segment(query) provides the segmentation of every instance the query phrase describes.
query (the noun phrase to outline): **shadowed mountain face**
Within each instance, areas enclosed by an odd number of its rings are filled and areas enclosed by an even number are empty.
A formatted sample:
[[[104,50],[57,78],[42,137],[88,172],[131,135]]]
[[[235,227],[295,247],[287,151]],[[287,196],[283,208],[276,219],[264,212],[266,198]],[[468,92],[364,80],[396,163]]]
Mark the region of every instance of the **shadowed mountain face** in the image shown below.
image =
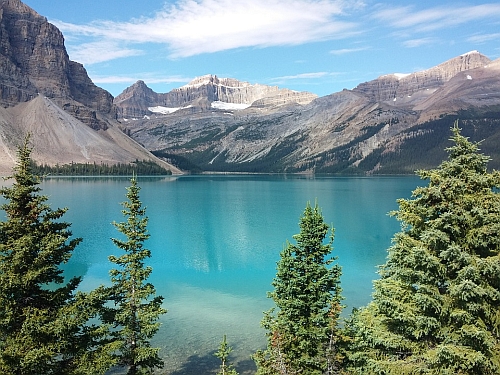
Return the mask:
[[[32,141],[34,148],[33,156],[38,163],[55,164],[101,162],[111,164],[131,162],[137,160],[153,160],[161,164],[166,165],[124,134],[116,121],[116,111],[111,94],[93,84],[82,65],[69,59],[65,48],[63,34],[44,17],[18,0],[0,0],[0,104],[4,107],[0,112],[0,172],[4,173],[12,167],[16,153],[16,148],[20,141],[28,132],[32,134]],[[178,170],[170,166],[173,172]]]
[[[213,98],[207,95],[195,98],[185,95],[186,100],[169,103],[173,110],[161,112],[156,95],[169,95],[181,92],[188,93],[193,87],[206,89],[214,77],[201,77],[186,86],[168,94],[156,94],[143,83],[135,84],[114,100],[118,106],[118,98],[142,98],[143,108],[150,111],[137,119],[126,119],[125,126],[131,136],[157,155],[165,157],[193,170],[256,172],[357,173],[363,174],[382,173],[413,173],[415,169],[437,165],[443,156],[442,152],[450,136],[449,129],[457,118],[463,121],[459,124],[473,140],[486,138],[484,152],[493,156],[500,153],[495,142],[500,116],[500,60],[492,61],[475,50],[427,70],[410,74],[391,74],[362,84],[352,90],[346,90],[316,99],[276,101],[265,99],[247,100],[248,106],[244,108],[229,107],[218,109]],[[205,103],[204,109],[192,105],[196,101]],[[237,88],[241,83],[235,81],[230,85]],[[238,100],[234,98],[226,101],[237,104]]]

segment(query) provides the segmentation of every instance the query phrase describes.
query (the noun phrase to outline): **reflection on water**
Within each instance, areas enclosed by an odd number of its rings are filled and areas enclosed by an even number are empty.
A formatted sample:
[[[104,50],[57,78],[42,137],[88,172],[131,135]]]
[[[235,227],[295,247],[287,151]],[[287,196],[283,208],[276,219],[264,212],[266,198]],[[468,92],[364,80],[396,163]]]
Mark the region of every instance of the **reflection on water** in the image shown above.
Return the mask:
[[[392,235],[400,229],[397,221],[386,214],[397,207],[396,198],[409,197],[419,180],[411,177],[355,178],[318,178],[299,176],[225,176],[139,177],[140,195],[147,212],[151,237],[146,245],[153,252],[149,263],[153,268],[151,279],[169,312],[162,319],[163,324],[153,344],[162,348],[161,354],[167,362],[163,373],[188,375],[215,372],[219,362],[213,355],[225,333],[234,350],[232,357],[240,373],[251,373],[255,368],[249,356],[265,344],[264,334],[259,325],[263,311],[271,307],[271,301],[266,298],[266,292],[270,291],[277,261],[286,241],[299,231],[298,223],[307,201],[319,203],[326,221],[335,227],[334,253],[343,269],[342,286],[348,311],[369,301],[373,279],[377,277],[375,266],[383,263]],[[123,220],[120,203],[124,200],[129,178],[49,178],[42,183],[43,193],[49,195],[52,207],[69,207],[65,220],[71,222],[74,235],[83,237],[84,241],[76,250],[66,269],[66,275],[85,275],[80,288],[87,290],[109,281],[108,270],[112,267],[107,258],[110,254],[119,255],[110,238],[120,235],[110,223]]]

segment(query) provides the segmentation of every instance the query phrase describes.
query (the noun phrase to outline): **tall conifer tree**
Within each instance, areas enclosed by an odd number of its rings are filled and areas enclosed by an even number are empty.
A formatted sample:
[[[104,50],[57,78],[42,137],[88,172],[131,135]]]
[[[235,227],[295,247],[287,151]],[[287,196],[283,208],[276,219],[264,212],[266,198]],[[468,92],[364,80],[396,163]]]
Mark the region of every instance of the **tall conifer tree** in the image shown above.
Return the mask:
[[[337,322],[341,308],[341,292],[340,283],[341,269],[339,265],[333,265],[335,258],[331,257],[333,238],[333,228],[329,243],[324,243],[330,227],[325,222],[317,204],[313,207],[308,203],[299,224],[301,233],[293,236],[297,244],[288,243],[280,255],[280,259],[277,265],[277,274],[273,281],[274,291],[268,294],[273,299],[277,307],[265,313],[261,324],[267,331],[268,344],[265,350],[257,352],[254,357],[258,367],[258,374],[306,374],[310,375],[331,373],[337,368],[333,362],[338,360],[336,353],[337,337],[331,337],[337,334]]]
[[[437,169],[420,171],[419,176],[428,181],[428,185],[414,190],[412,199],[399,199],[399,210],[393,213],[402,223],[402,231],[396,234],[385,265],[380,270],[381,279],[376,281],[373,302],[354,317],[355,343],[351,356],[353,370],[360,374],[458,374],[491,375],[500,373],[500,197],[500,172],[487,172],[488,157],[479,153],[478,145],[463,137],[457,125],[452,129],[454,145],[448,149],[449,157]]]
[[[233,365],[228,361],[229,356],[232,351],[232,349],[227,342],[226,335],[224,334],[218,350],[214,355],[221,360],[220,370],[216,375],[238,375],[237,371],[235,370]]]
[[[110,351],[114,349],[103,341],[107,334],[107,327],[89,324],[89,320],[96,316],[105,299],[101,289],[87,294],[74,292],[80,283],[80,276],[65,282],[61,265],[68,261],[80,238],[71,239],[70,224],[60,220],[67,209],[52,210],[47,203],[48,198],[40,193],[40,179],[32,173],[28,136],[23,145],[18,148],[18,160],[11,177],[13,183],[11,187],[1,187],[0,193],[6,200],[2,207],[6,214],[6,221],[0,223],[0,373],[21,375],[52,374],[103,374],[111,365]]]
[[[140,188],[135,175],[131,180],[131,184],[127,189],[126,196],[128,200],[122,203],[124,208],[122,212],[127,221],[114,224],[118,231],[124,235],[125,239],[112,239],[113,243],[126,253],[120,256],[109,256],[110,261],[120,267],[110,271],[112,285],[111,292],[115,307],[110,309],[102,320],[114,324],[116,328],[115,336],[120,343],[120,347],[117,355],[120,365],[128,367],[128,375],[151,373],[154,369],[163,367],[163,362],[158,355],[159,348],[151,348],[150,340],[158,330],[160,325],[158,318],[167,311],[162,308],[163,297],[157,295],[154,286],[147,281],[152,271],[151,267],[145,265],[145,261],[151,256],[151,252],[144,247],[144,243],[149,237],[147,230],[148,219],[145,215],[145,210],[142,206],[139,195]]]

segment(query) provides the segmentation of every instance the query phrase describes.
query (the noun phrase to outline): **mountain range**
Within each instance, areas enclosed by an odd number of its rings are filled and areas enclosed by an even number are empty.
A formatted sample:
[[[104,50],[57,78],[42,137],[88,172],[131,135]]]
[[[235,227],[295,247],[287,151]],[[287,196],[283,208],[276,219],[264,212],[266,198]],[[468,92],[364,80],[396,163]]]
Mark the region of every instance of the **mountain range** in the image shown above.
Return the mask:
[[[138,159],[153,161],[166,167],[174,173],[207,171],[234,172],[352,173],[363,174],[413,173],[415,169],[435,166],[443,157],[454,121],[458,119],[464,135],[481,142],[481,150],[492,157],[491,167],[500,168],[500,58],[493,61],[475,50],[453,58],[433,68],[409,74],[391,74],[360,84],[355,88],[320,97],[313,94],[207,75],[195,79],[186,85],[166,93],[156,93],[140,80],[116,97],[93,84],[82,64],[69,60],[61,31],[19,0],[0,0],[0,172],[10,171],[14,162],[16,146],[27,132],[32,133],[33,157],[37,162],[50,165],[70,163],[128,163]]]
[[[138,82],[113,100],[128,134],[155,154],[187,169],[206,171],[246,172],[343,173],[371,174],[376,173],[413,173],[416,169],[430,167],[442,160],[454,121],[459,118],[464,134],[475,140],[482,140],[483,150],[494,157],[493,166],[500,166],[498,141],[500,114],[500,60],[493,61],[476,51],[471,51],[427,70],[408,74],[391,74],[360,84],[352,90],[345,90],[322,97],[286,90],[273,89],[212,76],[201,77],[183,87],[166,94],[156,94],[142,82]],[[258,100],[254,91],[262,95]]]

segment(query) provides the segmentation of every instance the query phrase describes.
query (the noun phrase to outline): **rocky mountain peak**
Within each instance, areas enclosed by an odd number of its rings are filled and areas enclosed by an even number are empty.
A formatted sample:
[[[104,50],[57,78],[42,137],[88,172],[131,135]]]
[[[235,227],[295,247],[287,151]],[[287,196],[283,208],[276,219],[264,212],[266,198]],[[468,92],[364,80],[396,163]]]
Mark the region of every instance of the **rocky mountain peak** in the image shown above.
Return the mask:
[[[150,112],[148,108],[152,103],[156,103],[159,101],[158,94],[148,87],[144,81],[140,80],[127,88],[119,95],[114,99],[114,103],[117,107],[119,109],[120,117],[127,118],[132,118],[141,117]]]
[[[208,74],[194,79],[184,86],[182,88],[198,87],[208,85],[216,86],[237,87],[246,87],[253,86],[247,82],[243,82],[236,79],[230,78],[220,78],[216,75]]]
[[[138,81],[134,83],[131,87],[132,89],[137,90],[141,89],[142,90],[150,90],[150,89],[143,80],[138,80]]]
[[[204,85],[214,84],[218,84],[218,78],[216,75],[208,74],[198,77],[197,77],[192,80],[187,84],[182,87],[182,88],[193,87],[198,87]]]
[[[277,87],[258,84],[253,84],[232,78],[220,78],[216,75],[209,74],[198,77],[181,87],[174,89],[167,93],[156,93],[140,81],[129,87],[114,99],[114,103],[119,109],[122,118],[141,118],[152,114],[151,108],[161,108],[166,113],[173,113],[167,109],[189,108],[189,112],[196,112],[215,109],[212,103],[217,102],[240,105],[247,107],[254,104],[259,107],[281,106],[293,103],[302,104],[307,104],[318,97],[311,93],[294,91]]]
[[[374,101],[394,101],[398,98],[410,97],[415,94],[424,90],[429,92],[420,94],[422,98],[433,92],[459,73],[465,71],[482,67],[488,64],[492,60],[476,51],[472,51],[453,58],[427,70],[406,74],[399,73],[384,75],[372,81],[360,84],[353,91],[367,95]]]
[[[144,81],[139,80],[131,86],[127,88],[119,95],[114,99],[114,103],[119,103],[127,100],[131,98],[144,98],[154,100],[156,100],[156,93],[152,89],[148,87]]]
[[[55,100],[59,105],[64,106],[74,115],[84,114],[80,119],[85,122],[92,117],[98,119],[96,111],[113,115],[112,95],[92,83],[83,65],[70,60],[65,47],[63,34],[44,17],[39,14],[19,0],[0,0],[0,105],[5,107],[28,101],[41,94]],[[94,127],[105,128],[105,123],[97,120],[90,125]]]
[[[2,7],[2,9],[7,9],[11,12],[14,12],[22,14],[27,14],[29,18],[30,17],[41,17],[45,19],[46,18],[42,16],[37,13],[31,8],[23,3],[19,0],[0,0],[0,4]]]

